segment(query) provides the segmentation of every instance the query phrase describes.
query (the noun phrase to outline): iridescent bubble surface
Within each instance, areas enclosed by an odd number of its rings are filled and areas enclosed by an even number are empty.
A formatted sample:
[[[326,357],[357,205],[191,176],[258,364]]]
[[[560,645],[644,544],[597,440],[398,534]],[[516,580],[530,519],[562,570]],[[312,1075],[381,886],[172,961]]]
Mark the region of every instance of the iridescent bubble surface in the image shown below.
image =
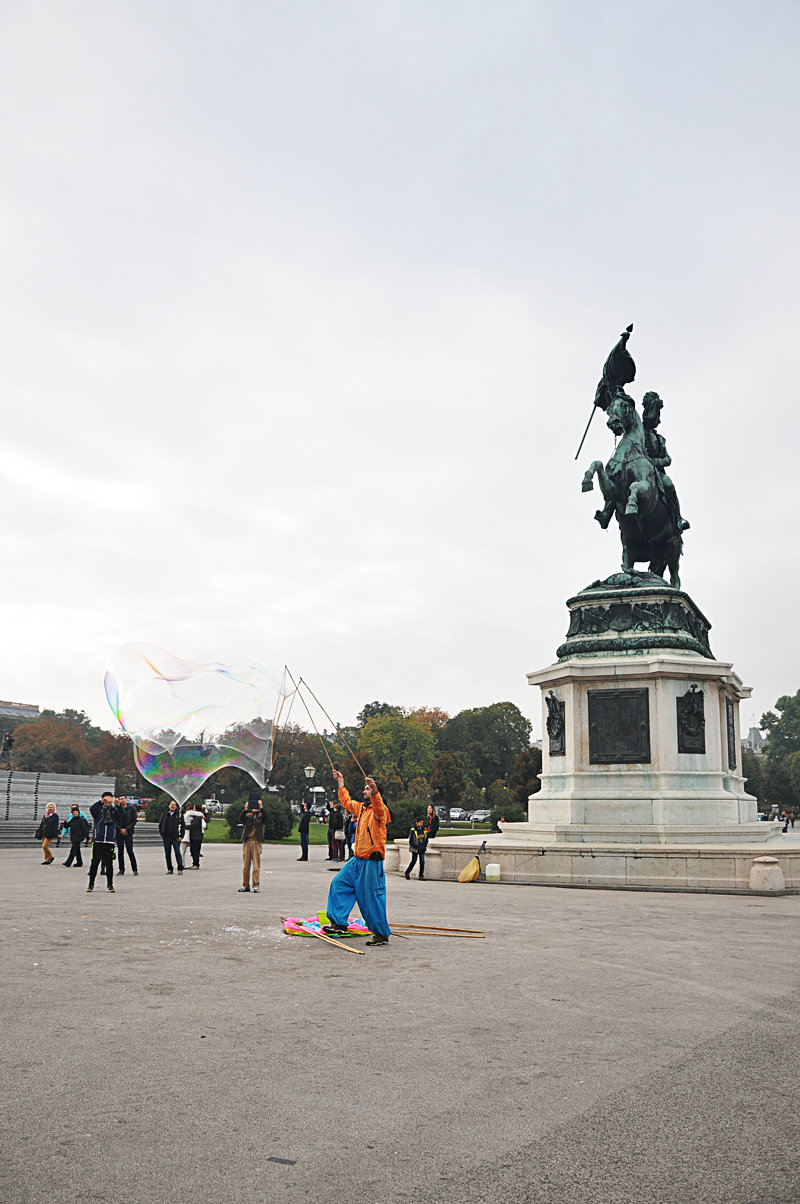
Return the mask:
[[[136,765],[143,776],[182,805],[216,770],[232,765],[247,771],[259,786],[264,786],[272,765],[273,738],[277,713],[285,693],[285,672],[268,671],[258,664],[196,664],[180,658],[155,645],[134,642],[119,649],[111,659],[105,677],[106,698],[121,727],[133,742]]]

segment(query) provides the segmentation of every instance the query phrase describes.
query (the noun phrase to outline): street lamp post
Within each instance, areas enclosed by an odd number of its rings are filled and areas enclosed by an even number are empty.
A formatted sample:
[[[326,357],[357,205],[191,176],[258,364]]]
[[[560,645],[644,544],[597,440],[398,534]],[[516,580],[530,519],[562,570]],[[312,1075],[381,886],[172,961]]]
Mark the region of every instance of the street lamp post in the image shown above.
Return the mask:
[[[313,804],[312,785],[313,779],[316,771],[314,765],[307,765],[303,771],[307,780],[307,787],[310,801],[309,805]]]

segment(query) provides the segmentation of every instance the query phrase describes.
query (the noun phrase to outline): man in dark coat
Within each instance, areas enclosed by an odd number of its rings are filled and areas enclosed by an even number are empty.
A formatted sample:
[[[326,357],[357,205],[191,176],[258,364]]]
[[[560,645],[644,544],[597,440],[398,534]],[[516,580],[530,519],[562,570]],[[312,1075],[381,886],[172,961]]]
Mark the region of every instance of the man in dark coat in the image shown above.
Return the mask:
[[[298,826],[301,848],[301,856],[296,860],[301,861],[308,861],[309,835],[309,829],[311,818],[311,811],[308,802],[304,801],[302,804],[302,809]]]
[[[116,822],[117,826],[116,837],[117,850],[119,862],[118,874],[122,876],[125,872],[125,850],[127,850],[132,871],[135,877],[138,873],[138,867],[133,848],[133,840],[134,830],[138,817],[137,808],[128,804],[126,796],[120,796],[116,801]]]
[[[184,834],[185,827],[183,818],[178,810],[178,806],[176,800],[170,800],[168,808],[162,815],[159,824],[159,830],[164,848],[167,867],[167,874],[173,874],[172,853],[175,853],[178,874],[183,874],[183,862],[180,849],[180,842]]]
[[[92,852],[90,864],[88,892],[92,892],[99,867],[102,865],[102,872],[107,878],[107,890],[113,894],[113,861],[116,836],[116,810],[111,792],[104,792],[100,799],[89,808],[94,823]]]

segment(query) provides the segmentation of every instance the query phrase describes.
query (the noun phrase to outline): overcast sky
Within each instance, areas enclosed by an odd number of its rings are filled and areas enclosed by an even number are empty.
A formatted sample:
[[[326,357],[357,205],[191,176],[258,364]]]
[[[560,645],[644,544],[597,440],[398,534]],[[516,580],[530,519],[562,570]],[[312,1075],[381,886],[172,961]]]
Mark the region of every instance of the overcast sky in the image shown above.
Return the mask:
[[[579,491],[587,463],[612,454],[612,434],[596,419],[577,465],[574,458],[605,356],[629,321],[638,375],[629,392],[660,391],[674,482],[689,521],[681,582],[712,623],[711,646],[755,691],[742,706],[742,727],[800,685],[798,507],[800,6],[793,0],[663,2],[390,0],[184,0],[7,0],[0,9],[0,241],[0,365],[3,618],[0,698],[84,710],[105,727],[115,726],[101,687],[107,659],[127,641],[151,641],[190,661],[255,660],[305,676],[334,718],[346,724],[371,699],[457,710],[511,699],[541,728],[539,699],[524,675],[551,663],[567,629],[566,598],[620,566],[617,524],[604,534],[592,518],[600,496]]]

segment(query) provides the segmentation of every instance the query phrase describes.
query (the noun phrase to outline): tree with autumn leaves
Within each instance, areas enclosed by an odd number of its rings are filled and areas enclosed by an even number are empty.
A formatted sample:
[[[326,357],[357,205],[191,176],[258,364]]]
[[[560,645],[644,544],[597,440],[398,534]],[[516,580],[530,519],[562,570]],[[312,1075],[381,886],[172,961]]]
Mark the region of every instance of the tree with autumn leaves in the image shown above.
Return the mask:
[[[406,797],[425,798],[450,806],[458,802],[467,790],[475,795],[498,783],[518,797],[537,788],[541,754],[530,746],[530,723],[511,702],[467,710],[452,717],[438,707],[406,708],[376,701],[365,705],[354,726],[318,735],[291,723],[280,726],[275,737],[269,785],[276,786],[287,800],[303,799],[309,787],[305,767],[314,767],[313,783],[333,797],[330,763],[343,770],[347,781],[356,782],[362,770],[378,778],[389,803]],[[140,776],[134,763],[132,743],[124,734],[113,734],[93,725],[83,711],[43,711],[38,721],[14,723],[14,761],[15,769],[66,774],[103,774],[115,779],[117,792],[137,797],[157,795],[157,788]],[[215,797],[227,805],[244,800],[254,787],[251,778],[242,770],[227,767],[214,774],[201,786],[204,798]]]

